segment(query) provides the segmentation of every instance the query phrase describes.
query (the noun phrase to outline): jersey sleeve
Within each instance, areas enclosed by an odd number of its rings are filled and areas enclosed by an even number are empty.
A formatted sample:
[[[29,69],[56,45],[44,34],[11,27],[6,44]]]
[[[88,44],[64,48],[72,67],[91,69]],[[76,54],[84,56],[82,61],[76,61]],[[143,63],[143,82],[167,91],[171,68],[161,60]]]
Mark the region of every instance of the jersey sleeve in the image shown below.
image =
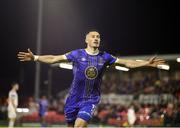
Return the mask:
[[[108,65],[111,65],[116,62],[117,58],[112,55],[108,53],[106,53],[106,57],[107,59]]]
[[[75,62],[77,57],[77,50],[76,50],[69,52],[65,54],[65,55],[68,60],[68,61],[73,62]]]

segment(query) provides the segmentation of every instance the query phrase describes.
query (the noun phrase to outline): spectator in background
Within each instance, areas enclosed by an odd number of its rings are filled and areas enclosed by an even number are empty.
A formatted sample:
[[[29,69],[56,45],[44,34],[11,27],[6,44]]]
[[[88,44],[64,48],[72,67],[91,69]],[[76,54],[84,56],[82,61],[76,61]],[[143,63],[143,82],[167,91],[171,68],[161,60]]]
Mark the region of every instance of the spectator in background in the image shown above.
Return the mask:
[[[133,126],[136,120],[136,116],[135,112],[134,107],[135,106],[131,105],[130,106],[128,109],[127,114],[128,120],[128,124],[131,126]]]
[[[174,126],[175,120],[174,106],[172,103],[169,103],[167,106],[166,110],[166,114],[164,116],[164,126],[171,127],[169,126]]]
[[[45,127],[46,126],[45,117],[47,113],[48,107],[48,101],[45,95],[42,95],[38,103],[39,107],[39,114],[42,128],[43,127]]]
[[[38,111],[38,106],[33,97],[29,97],[28,101],[30,102],[28,102],[29,114],[32,114]]]
[[[16,111],[18,104],[18,96],[17,92],[19,88],[19,84],[15,82],[14,81],[11,85],[12,88],[11,89],[8,96],[8,111],[9,125],[10,128],[14,127],[14,124],[17,116]]]

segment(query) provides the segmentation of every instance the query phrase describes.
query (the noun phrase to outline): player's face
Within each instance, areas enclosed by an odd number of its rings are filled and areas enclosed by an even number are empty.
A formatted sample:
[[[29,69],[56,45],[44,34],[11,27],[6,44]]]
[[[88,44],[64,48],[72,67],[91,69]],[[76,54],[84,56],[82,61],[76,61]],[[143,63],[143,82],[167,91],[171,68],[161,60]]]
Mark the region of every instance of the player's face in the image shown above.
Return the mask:
[[[94,31],[90,32],[89,33],[86,37],[86,42],[89,47],[98,48],[100,45],[100,34],[98,32]]]
[[[19,90],[19,85],[17,84],[14,86],[16,90]]]
[[[46,99],[46,96],[42,96],[42,99]]]

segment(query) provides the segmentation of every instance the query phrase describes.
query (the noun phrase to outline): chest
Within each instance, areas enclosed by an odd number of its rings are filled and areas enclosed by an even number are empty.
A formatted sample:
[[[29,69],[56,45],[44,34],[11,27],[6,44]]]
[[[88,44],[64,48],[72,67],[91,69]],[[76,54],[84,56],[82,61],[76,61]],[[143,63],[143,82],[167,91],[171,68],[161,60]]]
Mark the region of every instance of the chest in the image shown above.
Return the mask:
[[[82,68],[83,69],[87,68],[88,67],[94,67],[98,69],[98,70],[104,67],[104,66],[106,62],[106,60],[101,56],[79,56],[77,60],[77,63],[78,67]]]

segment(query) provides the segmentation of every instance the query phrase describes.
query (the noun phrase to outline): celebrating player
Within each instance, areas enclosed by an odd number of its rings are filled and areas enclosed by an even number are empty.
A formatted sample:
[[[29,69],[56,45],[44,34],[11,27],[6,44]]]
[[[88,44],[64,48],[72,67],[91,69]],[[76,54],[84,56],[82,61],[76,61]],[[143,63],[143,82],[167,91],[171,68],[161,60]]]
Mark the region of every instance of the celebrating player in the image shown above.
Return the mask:
[[[74,77],[71,86],[68,97],[66,101],[65,107],[64,112],[65,110],[65,115],[68,126],[69,127],[86,127],[88,123],[88,122],[92,117],[93,113],[96,108],[96,107],[100,100],[100,85],[102,80],[102,76],[104,71],[108,65],[117,64],[125,65],[126,67],[133,68],[145,66],[157,67],[157,65],[166,63],[163,59],[159,59],[155,57],[153,57],[148,60],[138,61],[126,59],[117,58],[106,52],[103,52],[99,50],[100,42],[100,34],[96,31],[90,31],[86,36],[85,42],[87,43],[87,47],[84,49],[77,49],[63,55],[34,55],[30,50],[29,48],[27,52],[19,52],[18,54],[18,58],[22,61],[35,61],[47,63],[51,64],[53,63],[57,63],[61,62],[68,61],[73,63],[73,73]]]

